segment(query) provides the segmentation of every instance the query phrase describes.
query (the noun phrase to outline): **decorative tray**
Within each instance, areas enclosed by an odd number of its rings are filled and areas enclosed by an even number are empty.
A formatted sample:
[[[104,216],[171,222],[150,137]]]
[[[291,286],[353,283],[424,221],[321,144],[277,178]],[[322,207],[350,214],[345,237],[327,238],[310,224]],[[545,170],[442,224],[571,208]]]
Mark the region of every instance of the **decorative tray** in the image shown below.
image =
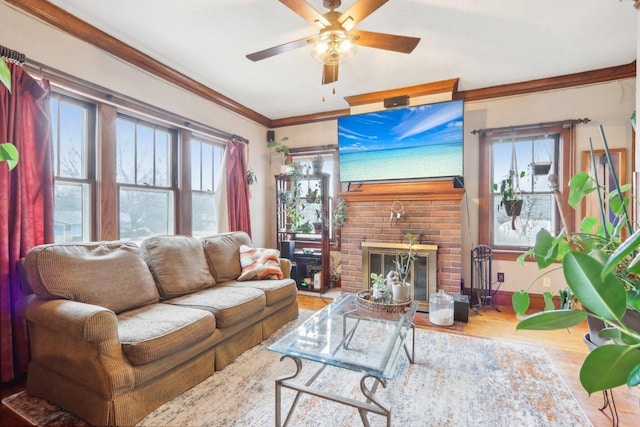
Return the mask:
[[[357,302],[358,310],[362,313],[371,316],[387,316],[406,312],[410,307],[412,303],[412,299],[402,302],[393,301],[390,303],[381,303],[369,299],[372,293],[371,291],[362,291],[357,294]]]

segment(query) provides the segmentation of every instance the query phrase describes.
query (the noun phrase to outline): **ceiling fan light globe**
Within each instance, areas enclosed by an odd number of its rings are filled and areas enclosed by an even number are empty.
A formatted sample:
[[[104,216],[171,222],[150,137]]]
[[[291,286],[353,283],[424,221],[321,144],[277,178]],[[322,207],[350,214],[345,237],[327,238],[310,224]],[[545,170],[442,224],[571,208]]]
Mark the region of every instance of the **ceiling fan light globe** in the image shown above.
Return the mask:
[[[337,30],[335,31],[326,31],[321,33],[318,40],[312,50],[312,55],[315,60],[321,63],[331,65],[341,63],[354,55],[356,46],[349,34],[344,31]]]
[[[313,48],[313,52],[318,55],[322,55],[328,50],[329,46],[327,42],[323,41],[319,41]]]

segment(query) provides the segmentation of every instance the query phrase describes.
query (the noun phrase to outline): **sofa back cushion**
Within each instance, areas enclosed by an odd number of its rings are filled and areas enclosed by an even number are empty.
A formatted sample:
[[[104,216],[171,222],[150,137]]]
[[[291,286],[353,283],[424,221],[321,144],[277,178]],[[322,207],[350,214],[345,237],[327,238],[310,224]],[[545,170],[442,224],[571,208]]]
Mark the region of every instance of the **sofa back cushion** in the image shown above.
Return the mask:
[[[210,271],[201,242],[197,238],[191,237],[173,235],[175,236],[154,236],[143,241],[141,245],[144,256],[156,281],[162,299],[168,299],[194,292],[214,286],[216,282]]]
[[[224,233],[212,236],[201,238],[210,268],[213,273],[215,278],[218,283],[238,278],[242,271],[240,260],[240,245],[252,246],[251,240],[247,233],[243,232],[232,232],[230,233]]]
[[[117,314],[127,310],[158,302],[159,296],[153,278],[138,246],[129,242],[93,242],[76,244],[51,244],[38,246],[29,251],[24,262],[27,279],[34,293],[40,297],[47,299],[61,298],[100,306],[110,309]]]

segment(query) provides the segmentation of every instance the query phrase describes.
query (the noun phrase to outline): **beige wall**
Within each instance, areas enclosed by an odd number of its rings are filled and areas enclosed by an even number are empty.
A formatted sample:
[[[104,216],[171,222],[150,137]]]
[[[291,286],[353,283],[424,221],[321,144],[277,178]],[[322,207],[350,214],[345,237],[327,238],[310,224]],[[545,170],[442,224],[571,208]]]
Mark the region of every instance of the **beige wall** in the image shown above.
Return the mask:
[[[88,81],[119,93],[227,132],[243,136],[251,141],[249,166],[254,169],[258,177],[258,184],[251,187],[252,231],[256,245],[266,245],[271,237],[268,225],[270,218],[263,214],[269,207],[268,195],[260,187],[266,185],[268,173],[268,153],[265,145],[266,135],[266,128],[153,76],[109,55],[102,51],[61,31],[40,22],[20,11],[15,10],[4,3],[0,3],[0,44],[23,53],[29,59]]]
[[[28,58],[131,97],[231,133],[238,134],[250,140],[250,166],[256,173],[259,182],[251,188],[252,225],[255,243],[259,245],[270,245],[274,243],[274,174],[279,170],[279,162],[266,148],[266,128],[122,62],[92,46],[38,21],[20,11],[16,11],[4,3],[0,3],[0,44],[25,53]],[[470,249],[477,241],[478,172],[477,155],[477,137],[468,133],[473,129],[589,117],[593,123],[578,126],[578,151],[586,149],[589,135],[597,145],[600,140],[597,125],[603,123],[610,146],[630,149],[631,131],[628,124],[630,113],[640,105],[640,94],[636,93],[635,78],[621,81],[563,90],[465,104],[465,181],[467,192],[464,200],[463,235],[463,255],[467,255]],[[289,146],[296,147],[337,143],[337,121],[316,123],[276,129],[276,139],[286,136],[290,137]],[[494,271],[504,271],[506,277],[505,290],[517,290],[528,283],[515,278],[534,277],[536,273],[532,266],[524,267],[511,262],[494,262]],[[560,276],[552,278],[553,289],[562,287],[564,280]],[[465,279],[468,277],[468,259],[463,259]],[[466,216],[466,203],[470,216]]]
[[[636,78],[561,90],[465,103],[464,130],[465,140],[464,171],[466,194],[463,200],[463,248],[463,276],[468,287],[470,266],[469,255],[471,248],[478,243],[478,188],[479,164],[478,137],[471,134],[472,130],[588,117],[592,122],[577,127],[577,140],[576,167],[579,167],[580,151],[588,149],[588,138],[591,137],[596,149],[602,148],[598,125],[602,123],[610,148],[627,148],[630,170],[631,166],[631,128],[629,124],[629,117],[636,103]],[[277,137],[289,136],[291,146],[304,146],[337,143],[337,121],[330,121],[321,123],[277,129]],[[542,284],[535,280],[539,274],[535,265],[529,263],[524,266],[514,262],[496,260],[493,264],[494,279],[497,271],[505,272],[505,283],[500,290],[513,291],[532,285],[531,292],[543,293]],[[561,272],[551,273],[551,292],[566,287]]]

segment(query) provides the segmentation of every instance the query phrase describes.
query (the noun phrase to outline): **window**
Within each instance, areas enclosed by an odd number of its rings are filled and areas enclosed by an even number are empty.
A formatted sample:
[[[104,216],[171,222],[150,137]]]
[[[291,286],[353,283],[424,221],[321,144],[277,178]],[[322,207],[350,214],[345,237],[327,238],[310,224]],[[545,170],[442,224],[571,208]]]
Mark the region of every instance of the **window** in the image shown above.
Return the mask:
[[[119,191],[119,231],[121,239],[139,242],[148,236],[174,234],[174,214],[175,207],[174,198],[175,188],[172,170],[175,148],[175,133],[168,129],[151,123],[119,115],[116,124],[116,160],[117,180]]]
[[[481,196],[480,229],[480,242],[491,246],[495,249],[520,250],[533,246],[537,232],[542,228],[549,230],[552,234],[556,234],[563,228],[554,192],[551,187],[549,177],[553,175],[559,178],[560,191],[563,208],[566,212],[567,183],[568,176],[571,133],[569,129],[562,127],[539,128],[513,131],[508,133],[482,136],[480,140],[482,156],[489,168],[481,168],[480,192]],[[501,200],[500,189],[501,181],[509,176],[511,170],[518,172],[513,177],[513,184],[522,201],[522,206],[519,214],[512,216],[505,206],[500,206]]]
[[[191,175],[192,197],[192,235],[199,237],[210,235],[217,232],[217,216],[215,198],[215,193],[219,177],[224,149],[220,146],[198,138],[191,138]]]
[[[111,94],[101,94],[101,89],[62,78],[63,86],[76,88],[72,92],[54,84],[50,99],[51,123],[52,169],[54,176],[54,229],[56,242],[83,242],[122,239],[138,243],[151,235],[190,234],[211,234],[217,232],[217,211],[214,197],[224,149],[220,142],[226,140],[223,132],[162,110]],[[192,140],[194,153],[192,159],[180,157],[182,144],[188,145]],[[78,93],[84,88],[92,95],[84,96]],[[193,138],[193,132],[197,132],[198,138]]]
[[[91,241],[93,236],[92,225],[92,201],[94,173],[95,111],[94,105],[54,92],[51,97],[51,136],[53,151],[53,168],[55,180],[54,191],[54,226],[55,242]]]

